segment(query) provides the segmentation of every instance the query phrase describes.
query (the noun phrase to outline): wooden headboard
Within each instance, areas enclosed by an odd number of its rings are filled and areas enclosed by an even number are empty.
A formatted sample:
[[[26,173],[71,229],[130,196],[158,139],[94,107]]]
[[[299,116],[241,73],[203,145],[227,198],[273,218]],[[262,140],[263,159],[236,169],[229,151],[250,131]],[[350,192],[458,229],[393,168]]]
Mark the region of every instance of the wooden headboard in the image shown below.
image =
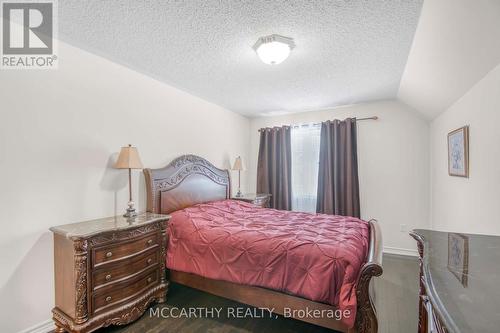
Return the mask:
[[[230,176],[228,170],[219,169],[203,158],[195,155],[183,155],[170,162],[166,167],[159,169],[144,169],[146,183],[147,197],[147,212],[160,213],[165,214],[197,204],[212,201],[227,199],[230,197]]]

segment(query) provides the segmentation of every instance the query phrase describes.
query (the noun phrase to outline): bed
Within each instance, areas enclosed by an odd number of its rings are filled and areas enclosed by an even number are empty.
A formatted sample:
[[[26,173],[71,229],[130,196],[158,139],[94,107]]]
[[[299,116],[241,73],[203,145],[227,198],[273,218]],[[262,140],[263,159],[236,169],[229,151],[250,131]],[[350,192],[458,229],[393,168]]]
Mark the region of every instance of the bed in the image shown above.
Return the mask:
[[[185,155],[176,159],[163,169],[144,169],[147,191],[147,208],[149,212],[171,214],[168,235],[167,262],[169,281],[177,283],[256,307],[273,309],[276,313],[342,332],[355,333],[378,332],[377,318],[370,291],[370,278],[382,275],[382,239],[379,227],[376,221],[365,222],[356,218],[281,211],[260,207],[230,199],[230,176],[227,170],[218,169],[205,159],[194,155]],[[306,315],[298,310],[319,311],[322,315]],[[341,312],[352,316],[336,316]]]

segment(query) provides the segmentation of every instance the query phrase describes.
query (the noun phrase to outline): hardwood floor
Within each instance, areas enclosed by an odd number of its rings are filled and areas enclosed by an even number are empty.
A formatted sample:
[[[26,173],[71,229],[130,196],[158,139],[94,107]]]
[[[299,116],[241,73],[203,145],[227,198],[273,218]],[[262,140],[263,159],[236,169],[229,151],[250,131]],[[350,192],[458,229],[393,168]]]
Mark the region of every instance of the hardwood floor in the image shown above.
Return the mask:
[[[384,273],[380,278],[376,279],[374,284],[375,296],[375,304],[379,321],[379,333],[416,333],[418,326],[418,304],[419,272],[418,261],[417,257],[413,257],[389,255],[384,255],[383,261]]]
[[[153,307],[152,311],[163,310],[165,317],[151,316],[151,310],[147,311],[141,319],[127,326],[105,328],[98,331],[100,333],[160,333],[181,332],[193,333],[202,332],[226,332],[243,333],[256,332],[260,333],[275,332],[299,333],[318,332],[333,333],[333,331],[291,319],[286,319],[280,316],[274,316],[270,319],[268,314],[257,312],[252,314],[263,315],[265,318],[257,318],[237,319],[227,313],[228,308],[240,308],[244,311],[253,311],[253,308],[222,298],[210,295],[193,289],[178,285],[172,285],[168,295],[168,301],[164,304]],[[384,274],[375,280],[374,288],[376,297],[375,302],[378,312],[380,333],[408,333],[417,332],[418,310],[418,258],[389,255],[384,255]],[[207,308],[222,309],[220,315],[213,318],[203,313],[202,317],[192,319],[182,318],[171,318],[170,314],[178,315],[180,310],[191,308]]]

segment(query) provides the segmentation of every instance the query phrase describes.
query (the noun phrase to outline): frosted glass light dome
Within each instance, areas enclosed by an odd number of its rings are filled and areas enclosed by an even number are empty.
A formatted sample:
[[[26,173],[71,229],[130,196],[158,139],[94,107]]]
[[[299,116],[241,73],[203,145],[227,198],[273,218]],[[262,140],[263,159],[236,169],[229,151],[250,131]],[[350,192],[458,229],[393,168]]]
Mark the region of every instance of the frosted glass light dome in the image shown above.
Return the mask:
[[[259,57],[264,63],[272,65],[280,64],[282,62],[287,59],[291,51],[295,46],[293,39],[278,35],[274,34],[268,36],[260,37],[257,41],[253,47]]]

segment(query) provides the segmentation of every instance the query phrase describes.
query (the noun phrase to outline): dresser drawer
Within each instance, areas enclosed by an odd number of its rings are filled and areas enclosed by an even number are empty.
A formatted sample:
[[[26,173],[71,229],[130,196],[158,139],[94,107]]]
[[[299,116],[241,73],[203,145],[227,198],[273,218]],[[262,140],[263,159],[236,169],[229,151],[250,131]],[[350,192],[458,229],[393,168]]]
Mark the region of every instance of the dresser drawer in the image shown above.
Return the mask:
[[[154,269],[134,280],[134,282],[128,282],[123,285],[119,283],[106,288],[93,294],[93,313],[95,314],[99,312],[119,305],[133,298],[138,294],[142,292],[146,289],[158,283],[160,275],[158,269]]]
[[[93,266],[96,267],[125,258],[129,258],[140,253],[142,253],[152,248],[159,246],[160,236],[157,232],[126,242],[114,243],[114,244],[93,249]]]
[[[151,302],[165,303],[168,283],[165,271],[166,234],[170,216],[148,213],[141,213],[132,219],[120,215],[107,218],[65,225],[51,228],[54,233],[55,306],[52,311],[57,332],[88,333],[111,324],[127,324],[137,319],[144,313]]]
[[[158,265],[159,261],[159,251],[147,252],[129,259],[122,260],[113,265],[106,265],[101,268],[94,271],[92,280],[93,290],[96,290],[111,283],[123,280],[138,274],[154,266]]]

